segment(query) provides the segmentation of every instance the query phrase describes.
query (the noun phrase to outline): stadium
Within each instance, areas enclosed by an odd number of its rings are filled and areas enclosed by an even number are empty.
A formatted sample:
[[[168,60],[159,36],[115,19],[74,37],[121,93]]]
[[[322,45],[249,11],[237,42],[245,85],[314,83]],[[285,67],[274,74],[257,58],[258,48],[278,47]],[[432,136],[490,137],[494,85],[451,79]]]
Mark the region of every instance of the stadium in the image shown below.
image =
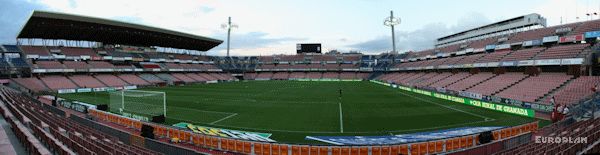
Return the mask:
[[[36,10],[32,12],[16,36],[16,44],[0,45],[1,60],[0,89],[0,154],[91,154],[212,154],[303,155],[484,154],[589,154],[600,153],[600,59],[600,18],[549,26],[542,15],[535,13],[509,18],[438,38],[433,48],[417,51],[397,52],[395,39],[392,52],[369,54],[358,52],[323,52],[320,43],[296,44],[297,54],[284,54],[245,56],[232,55],[222,56],[205,54],[228,41],[135,23],[75,14]],[[392,27],[397,24],[393,14],[385,24]]]

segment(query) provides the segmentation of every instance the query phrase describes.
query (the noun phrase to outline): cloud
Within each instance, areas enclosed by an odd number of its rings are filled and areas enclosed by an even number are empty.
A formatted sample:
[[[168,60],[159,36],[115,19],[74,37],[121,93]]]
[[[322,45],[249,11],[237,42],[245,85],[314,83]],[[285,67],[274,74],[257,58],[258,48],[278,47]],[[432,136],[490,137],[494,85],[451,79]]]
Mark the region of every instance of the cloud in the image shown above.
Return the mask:
[[[269,37],[269,34],[265,32],[258,32],[238,33],[232,32],[231,38],[230,51],[231,55],[254,55],[265,54],[275,52],[272,48],[270,52],[268,47],[275,46],[273,45],[289,44],[295,47],[295,44],[291,42],[294,42],[303,40],[307,40],[304,38],[280,37]],[[220,45],[211,50],[210,54],[222,55],[226,55],[225,51],[227,47],[226,36],[227,38],[227,32],[218,32],[212,35],[212,37],[217,38],[224,40],[224,42]]]
[[[224,7],[221,1],[205,0],[184,0],[162,1],[134,0],[126,0],[128,1],[116,0],[90,1],[86,0],[36,0],[41,4],[47,6],[50,10],[55,11],[111,19],[163,28],[202,36],[206,36],[222,40],[226,40],[227,35],[225,30],[221,29],[220,25],[226,22],[228,16],[232,13],[240,13],[227,11],[228,7]],[[261,30],[249,29],[243,26],[233,32],[232,31],[231,52],[241,55],[251,53],[256,55],[269,53],[273,54],[278,53],[295,51],[295,44],[287,43],[292,41],[303,40],[303,38],[298,38],[277,36],[262,29]],[[225,55],[226,45],[226,41],[224,43],[208,52],[210,54]],[[106,8],[110,8],[109,12]]]
[[[32,10],[39,9],[45,9],[45,6],[35,4],[30,1],[20,0],[11,0],[7,1],[3,1],[0,5],[0,44],[16,44],[15,39],[18,33],[25,22],[31,14]]]
[[[548,26],[557,25],[562,23],[563,24],[571,23],[579,21],[579,22],[584,21],[587,19],[586,13],[591,12],[600,12],[600,1],[594,1],[584,0],[550,0],[546,2],[536,6],[533,11],[540,14],[547,19]],[[579,19],[576,18],[579,17]]]
[[[481,26],[493,22],[480,13],[470,13],[459,19],[456,24],[452,25],[441,23],[431,23],[413,31],[396,31],[396,45],[398,51],[417,51],[434,48],[436,39],[448,35]],[[370,40],[348,45],[348,47],[354,50],[365,51],[368,53],[374,53],[391,51],[392,46],[391,39],[391,34],[386,36],[379,36]]]
[[[217,6],[216,1],[208,0],[175,0],[169,1],[147,0],[104,0],[100,1],[88,0],[36,0],[39,4],[47,6],[50,10],[59,12],[103,18],[112,19],[141,24],[189,33],[206,35],[211,33],[211,30],[218,29],[219,23],[212,22],[217,18],[212,14]]]
[[[200,9],[202,12],[207,13],[213,12],[215,9],[216,8],[205,6],[201,6]]]

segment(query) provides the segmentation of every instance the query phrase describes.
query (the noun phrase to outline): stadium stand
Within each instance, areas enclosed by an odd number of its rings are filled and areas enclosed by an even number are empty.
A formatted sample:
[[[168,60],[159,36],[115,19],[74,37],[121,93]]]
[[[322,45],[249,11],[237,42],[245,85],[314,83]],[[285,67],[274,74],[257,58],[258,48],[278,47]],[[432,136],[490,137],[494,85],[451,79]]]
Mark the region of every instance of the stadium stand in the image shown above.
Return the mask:
[[[185,75],[193,79],[197,82],[204,82],[208,81],[207,79],[203,77],[198,75],[199,74],[190,73],[186,73]]]
[[[150,69],[160,69],[162,68],[160,64],[154,63],[141,63],[139,64],[143,67],[141,68]]]
[[[245,73],[243,77],[245,81],[246,80],[255,80],[257,76],[257,73]],[[299,72],[294,72],[297,73]]]
[[[53,90],[66,89],[73,89],[77,88],[77,85],[72,82],[71,80],[64,76],[58,75],[47,75],[39,78],[49,87],[47,88],[49,88]]]
[[[67,77],[70,79],[80,88],[97,88],[106,87],[103,83],[99,81],[95,78],[93,76],[85,75],[75,75]]]
[[[552,47],[548,49],[536,56],[537,59],[555,59],[570,58],[574,58],[578,56],[583,50],[585,48],[589,46],[589,44],[579,44],[575,45],[565,45]]]
[[[549,36],[555,33],[555,27],[551,27],[549,28],[543,28],[527,31],[520,32],[513,35],[509,37],[509,40],[513,42],[520,42],[525,41],[542,38],[548,36]]]
[[[591,87],[596,85],[600,85],[600,77],[594,76],[581,76],[569,82],[563,88],[559,88],[552,96],[554,95],[556,104],[567,105],[576,103],[581,100],[586,98],[593,94]],[[551,97],[547,97],[544,103],[546,104],[550,104]]]
[[[63,61],[63,63],[66,68],[66,69],[70,69],[81,70],[89,69],[89,67],[87,63],[80,61]]]
[[[482,62],[497,62],[513,51],[509,50],[499,50],[501,51],[497,51],[487,54],[486,53],[483,57],[476,61],[477,62],[481,63]]]
[[[406,85],[410,85],[409,84],[410,81],[421,77],[425,75],[427,73],[423,72],[418,72],[420,73],[408,73],[411,74],[402,78],[397,81],[398,84]]]
[[[175,73],[173,74],[172,75],[172,76],[183,81],[183,82],[190,83],[195,82],[197,81],[189,77],[184,74],[180,73]]]
[[[425,73],[424,75],[417,78],[412,79],[407,82],[406,83],[407,86],[415,86],[415,84],[416,84],[429,79],[436,76],[437,75],[439,74],[435,72],[427,72],[429,73]]]
[[[465,57],[458,62],[454,63],[455,64],[471,64],[476,62],[476,61],[484,56],[486,56],[486,54],[473,54],[475,55],[463,56]]]
[[[37,61],[37,62],[34,66],[35,68],[44,69],[65,69],[65,66],[59,62],[57,61]]]
[[[118,77],[130,84],[135,85],[145,86],[146,85],[151,85],[150,83],[145,80],[141,78],[136,75],[130,74],[120,74],[122,75],[118,75]]]
[[[173,69],[184,69],[184,67],[178,64],[174,63],[164,63],[164,66],[166,66],[162,68]]]
[[[364,73],[358,72],[360,73],[356,73],[356,77],[357,79],[361,79],[365,80],[369,79],[370,73]]]
[[[445,58],[448,59],[445,63],[446,65],[459,64],[457,63],[466,57],[464,56],[457,56],[459,57],[455,57]]]
[[[13,130],[30,153],[34,154],[49,155],[54,153],[59,154],[136,154],[144,155],[156,154],[156,152],[143,148],[124,144],[115,137],[98,131],[88,126],[82,125],[61,116],[51,111],[48,106],[43,106],[39,103],[32,102],[29,98],[21,95],[14,91],[3,88],[1,90],[2,106],[0,106],[3,116],[11,126]]]
[[[508,61],[525,60],[529,60],[539,53],[540,52],[541,52],[546,49],[544,48],[531,48],[527,49],[523,49],[515,51],[510,54],[502,59],[502,61]]]
[[[356,73],[352,72],[342,72],[341,74],[340,72],[339,78],[342,79],[347,79],[345,80],[352,79],[357,79]]]
[[[64,48],[60,48],[61,53],[65,55],[66,56],[97,56],[96,52],[94,51],[90,48],[80,48],[66,47],[62,47]]]
[[[323,75],[321,72],[308,72],[305,77],[311,79],[321,79]]]
[[[322,76],[323,79],[339,79],[339,74],[334,72],[324,72]]]
[[[459,73],[453,74],[453,75],[448,77],[443,80],[438,81],[438,82],[433,83],[428,87],[439,88],[445,88],[449,85],[455,83],[468,77],[472,75],[469,73],[461,72]]]
[[[91,67],[89,68],[102,69],[111,69],[116,67],[116,66],[108,62],[100,61],[89,61],[88,63]]]
[[[120,87],[128,85],[127,83],[116,76],[108,74],[98,74],[100,75],[95,75],[94,77],[104,84],[105,84],[110,87]]]
[[[13,78],[12,80],[19,84],[20,85],[32,91],[37,92],[49,90],[42,82],[42,81],[35,77],[31,77],[29,78]]]
[[[289,77],[289,73],[285,72],[277,72],[274,74],[273,75],[271,79],[276,80],[287,80]]]
[[[207,73],[208,75],[213,77],[215,81],[216,80],[221,81],[225,81],[229,79],[229,77],[228,77],[225,75],[224,75],[217,73]]]
[[[541,142],[536,142],[532,141],[524,145],[519,146],[515,148],[512,148],[496,153],[501,155],[524,154],[573,154],[584,153],[580,151],[582,151],[588,144],[593,143],[600,138],[600,119],[596,118],[582,121],[575,122],[567,126],[550,125],[545,127],[539,130],[545,131],[549,131],[549,133],[540,134],[546,137],[561,137],[573,139],[580,138],[586,138],[588,143],[573,143],[575,142],[559,143],[549,142],[543,143],[539,140]]]
[[[487,72],[483,72],[485,73],[481,73],[475,74],[469,77],[455,83],[447,86],[447,89],[455,91],[462,91],[478,84],[495,76],[494,74]]]
[[[153,84],[155,84],[164,83],[166,78],[166,80],[168,80],[172,79],[169,77],[165,77],[165,79],[163,79],[153,74],[149,74],[145,73],[144,74],[140,74],[139,77]]]
[[[20,48],[18,47],[20,46],[12,45],[2,45],[2,46],[5,50],[5,52],[22,52]]]
[[[160,73],[158,74],[154,74],[155,76],[164,81],[169,82],[173,82],[178,83],[182,82],[182,80],[173,76],[169,74],[164,73]],[[152,81],[151,79],[150,81]]]
[[[13,145],[10,142],[10,140],[6,132],[7,129],[3,128],[5,127],[0,126],[0,154],[11,155],[15,155],[17,154],[15,150]],[[3,111],[2,113],[4,113]],[[9,128],[8,130],[10,130]]]
[[[305,78],[306,74],[305,72],[292,72],[291,74],[290,72],[289,78],[292,79],[301,79]]]
[[[600,30],[600,20],[596,19],[596,20],[585,22],[584,22],[576,28],[571,32],[569,33],[572,35],[584,34],[586,32],[592,31],[596,31]]]
[[[558,87],[572,78],[572,76],[561,73],[545,73],[535,76],[531,76],[515,85],[512,86],[502,91],[496,95],[501,97],[515,99],[528,102],[534,102],[541,97],[548,93],[552,90],[558,88]]]
[[[220,79],[220,80],[225,81],[231,81],[237,79],[230,74],[226,73],[213,73],[214,75],[222,77]]]
[[[198,75],[204,77],[206,79],[208,80],[206,81],[216,81],[220,79],[216,77],[211,74],[207,73],[198,73]]]
[[[30,68],[30,66],[26,61],[21,58],[10,58],[7,60],[9,60],[8,62],[14,66],[16,68]]]
[[[256,79],[271,79],[273,77],[273,73],[271,72],[260,72],[256,77]]]
[[[483,95],[490,95],[495,94],[501,90],[510,86],[528,77],[529,76],[522,73],[505,73],[496,76],[486,81],[468,89],[466,91],[472,92],[479,93]]]
[[[21,46],[21,48],[24,54],[27,55],[31,55],[46,56],[50,56],[50,55],[49,51],[45,48],[40,46]]]

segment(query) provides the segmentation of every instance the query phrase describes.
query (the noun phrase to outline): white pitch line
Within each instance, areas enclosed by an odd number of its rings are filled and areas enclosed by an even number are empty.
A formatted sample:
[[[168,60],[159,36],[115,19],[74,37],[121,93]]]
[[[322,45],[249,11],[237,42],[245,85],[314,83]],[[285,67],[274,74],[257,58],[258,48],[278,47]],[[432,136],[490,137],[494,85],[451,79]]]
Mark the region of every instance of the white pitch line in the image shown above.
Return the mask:
[[[182,109],[192,111],[202,112],[211,113],[227,114],[238,114],[236,113],[227,112],[213,111],[201,110],[197,109],[182,107],[166,107],[169,108]]]
[[[238,113],[235,113],[233,114],[223,118],[210,123],[208,124],[212,124],[211,125],[219,122],[225,120],[234,116],[238,115]]]
[[[271,132],[275,131],[276,132],[297,133],[305,133],[326,134],[330,134],[341,133],[338,131],[306,131],[292,130],[270,129],[260,128],[244,127],[227,125],[209,124],[200,122],[192,121],[188,121],[192,123],[211,125],[211,126],[228,128],[244,130],[255,130],[260,131]],[[426,130],[437,129],[445,128],[449,127],[460,126],[471,124],[481,123],[486,122],[495,121],[495,119],[491,119],[493,120],[486,120],[470,122],[461,123],[453,124],[438,126],[423,128],[409,129],[399,130],[377,131],[366,131],[360,132],[362,131],[354,132],[346,132],[344,133],[365,134],[382,134],[396,132],[420,131]],[[176,117],[172,117],[171,115],[171,118],[178,118]],[[182,119],[184,118],[179,118]]]
[[[343,116],[341,102],[338,102],[339,108],[339,112],[340,126],[340,131],[341,133],[345,132],[343,130]]]
[[[480,115],[458,109],[444,105],[427,100],[419,98],[409,94],[406,94],[400,91],[397,91],[400,93],[404,95],[409,96],[416,99],[433,104],[443,107],[453,110],[461,112],[472,115],[478,117],[483,118],[485,120],[495,120],[495,119]]]

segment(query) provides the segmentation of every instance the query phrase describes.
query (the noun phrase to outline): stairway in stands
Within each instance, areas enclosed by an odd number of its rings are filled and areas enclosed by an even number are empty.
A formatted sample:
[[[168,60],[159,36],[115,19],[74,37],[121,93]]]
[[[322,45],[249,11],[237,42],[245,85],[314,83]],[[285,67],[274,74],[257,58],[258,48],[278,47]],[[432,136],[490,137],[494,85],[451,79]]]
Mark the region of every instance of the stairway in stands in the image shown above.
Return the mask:
[[[549,49],[549,48],[545,48],[543,49],[534,55],[530,60],[536,60],[538,55],[540,55],[540,54],[545,52],[547,49]]]
[[[370,80],[376,79],[385,74],[382,73],[384,72],[375,72],[371,74],[368,78]]]
[[[463,91],[468,90],[471,88],[476,86],[487,81],[489,81],[489,80],[494,78],[498,76],[498,74],[493,74],[495,75],[487,79],[481,81],[475,84],[470,86],[463,90]]]
[[[42,82],[41,78],[36,76],[34,77],[33,75],[32,78],[37,78],[40,82],[38,83],[40,83],[46,88],[49,90],[51,90],[49,86],[44,82]]]
[[[541,97],[535,100],[536,104],[537,103],[545,104],[543,102],[547,99],[552,96],[554,96],[555,93],[558,92],[563,89],[574,80],[576,79],[576,77],[572,77],[572,78],[564,82],[558,87],[545,94]]]
[[[523,78],[516,82],[511,84],[512,85],[509,85],[491,94],[494,95],[495,95],[515,85],[525,80],[526,79],[527,79],[532,75],[528,75],[524,78]]]
[[[600,50],[600,44],[596,44],[593,46],[591,46],[584,49],[577,57],[580,58],[584,58],[584,59],[588,57],[589,55],[595,51],[596,51]]]
[[[81,86],[75,82],[75,81],[71,79],[71,76],[74,76],[72,75],[70,76],[63,76],[70,81],[70,82],[74,84],[78,87],[80,88],[84,88],[86,86]]]
[[[101,80],[97,78],[95,77],[97,76],[91,76],[90,74],[90,76],[105,86],[109,87],[110,86]]]
[[[469,74],[469,75],[465,77],[460,79],[448,84],[443,86],[445,88],[453,84],[466,79],[471,77],[472,76],[476,74]],[[457,74],[459,74],[458,72]]]

